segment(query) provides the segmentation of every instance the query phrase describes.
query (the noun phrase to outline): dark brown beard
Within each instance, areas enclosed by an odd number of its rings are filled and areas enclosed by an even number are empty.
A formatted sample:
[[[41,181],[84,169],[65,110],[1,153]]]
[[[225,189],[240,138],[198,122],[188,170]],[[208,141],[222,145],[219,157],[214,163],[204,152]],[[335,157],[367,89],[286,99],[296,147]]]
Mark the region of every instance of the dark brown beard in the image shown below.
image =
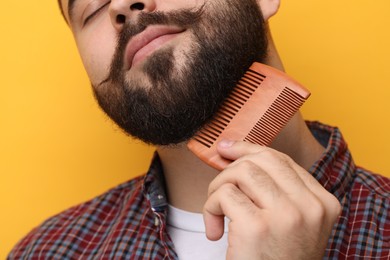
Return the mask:
[[[94,87],[94,93],[102,109],[127,133],[148,143],[159,145],[165,145],[176,144],[187,140],[210,119],[247,69],[255,61],[263,61],[266,55],[267,42],[263,19],[259,8],[255,0],[243,0],[229,1],[217,0],[196,10],[181,10],[165,13],[158,12],[148,13],[140,13],[137,25],[127,24],[119,38],[117,48],[111,66],[109,77],[99,85]],[[188,58],[185,65],[180,68],[180,74],[175,68],[173,52],[173,47],[159,50],[148,57],[143,67],[143,72],[150,82],[152,87],[146,87],[137,81],[127,82],[123,63],[124,51],[130,38],[142,31],[148,26],[153,24],[175,25],[184,28],[189,28],[195,38],[193,45],[186,54]]]

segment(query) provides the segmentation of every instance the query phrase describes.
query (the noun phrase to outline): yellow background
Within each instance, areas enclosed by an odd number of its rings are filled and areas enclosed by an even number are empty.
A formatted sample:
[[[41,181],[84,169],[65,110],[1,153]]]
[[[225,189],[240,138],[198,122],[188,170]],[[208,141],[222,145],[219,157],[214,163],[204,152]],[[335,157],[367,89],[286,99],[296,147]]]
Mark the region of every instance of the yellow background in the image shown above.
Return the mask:
[[[55,0],[23,1],[4,1],[0,9],[0,71],[1,75],[0,116],[0,259],[3,259],[14,243],[32,228],[48,217],[70,206],[91,198],[113,186],[145,171],[152,153],[151,149],[127,137],[106,118],[94,102],[87,78],[81,64],[70,32],[61,18]],[[302,0],[298,1],[284,1],[279,15],[271,20],[275,38],[288,73],[312,90],[312,96],[303,109],[306,118],[319,120],[340,127],[352,150],[356,163],[390,177],[390,165],[387,161],[390,155],[389,119],[390,103],[390,33],[390,1],[334,0],[324,1]]]

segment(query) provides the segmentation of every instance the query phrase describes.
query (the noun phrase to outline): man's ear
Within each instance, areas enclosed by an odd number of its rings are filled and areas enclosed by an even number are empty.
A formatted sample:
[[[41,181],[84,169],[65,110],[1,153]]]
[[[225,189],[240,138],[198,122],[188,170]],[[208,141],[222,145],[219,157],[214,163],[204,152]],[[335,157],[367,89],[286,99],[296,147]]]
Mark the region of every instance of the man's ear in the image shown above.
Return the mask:
[[[280,0],[256,0],[258,1],[263,14],[263,17],[265,21],[268,21],[269,18],[276,14],[279,8],[280,4]]]

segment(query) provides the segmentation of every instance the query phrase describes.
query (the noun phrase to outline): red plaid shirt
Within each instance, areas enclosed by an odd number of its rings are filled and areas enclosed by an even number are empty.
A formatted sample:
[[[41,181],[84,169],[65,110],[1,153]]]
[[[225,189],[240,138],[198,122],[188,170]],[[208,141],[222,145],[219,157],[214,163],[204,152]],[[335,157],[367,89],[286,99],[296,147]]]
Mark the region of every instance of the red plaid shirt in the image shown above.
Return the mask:
[[[167,202],[165,198],[162,167],[156,155],[145,177],[139,177],[121,185],[90,201],[67,210],[47,220],[40,226],[36,228],[18,243],[9,255],[9,259],[177,259],[173,244],[166,230],[166,214]],[[342,206],[342,213],[334,227],[325,254],[325,259],[390,259],[390,231],[389,208],[390,180],[355,166],[347,146],[338,129],[323,125],[319,123],[308,123],[313,134],[327,149],[322,158],[313,165],[310,171],[324,187],[338,198]]]

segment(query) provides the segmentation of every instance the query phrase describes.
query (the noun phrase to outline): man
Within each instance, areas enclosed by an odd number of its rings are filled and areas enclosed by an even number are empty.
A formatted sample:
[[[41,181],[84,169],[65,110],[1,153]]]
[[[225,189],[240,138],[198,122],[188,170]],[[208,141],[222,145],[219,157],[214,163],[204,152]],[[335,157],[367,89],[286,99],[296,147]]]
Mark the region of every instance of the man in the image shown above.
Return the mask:
[[[30,258],[82,259],[86,258],[173,259],[276,259],[363,258],[388,259],[390,255],[389,191],[390,181],[355,166],[339,130],[317,123],[305,123],[298,112],[288,123],[269,148],[234,140],[224,140],[219,143],[218,151],[221,156],[234,162],[220,172],[204,164],[186,148],[186,143],[213,115],[249,66],[256,61],[282,68],[271,39],[267,37],[267,20],[278,11],[279,0],[185,0],[60,0],[61,8],[71,28],[98,102],[106,113],[129,134],[157,146],[157,151],[147,176],[129,181],[88,202],[70,209],[48,220],[20,241],[9,255],[9,259]]]

